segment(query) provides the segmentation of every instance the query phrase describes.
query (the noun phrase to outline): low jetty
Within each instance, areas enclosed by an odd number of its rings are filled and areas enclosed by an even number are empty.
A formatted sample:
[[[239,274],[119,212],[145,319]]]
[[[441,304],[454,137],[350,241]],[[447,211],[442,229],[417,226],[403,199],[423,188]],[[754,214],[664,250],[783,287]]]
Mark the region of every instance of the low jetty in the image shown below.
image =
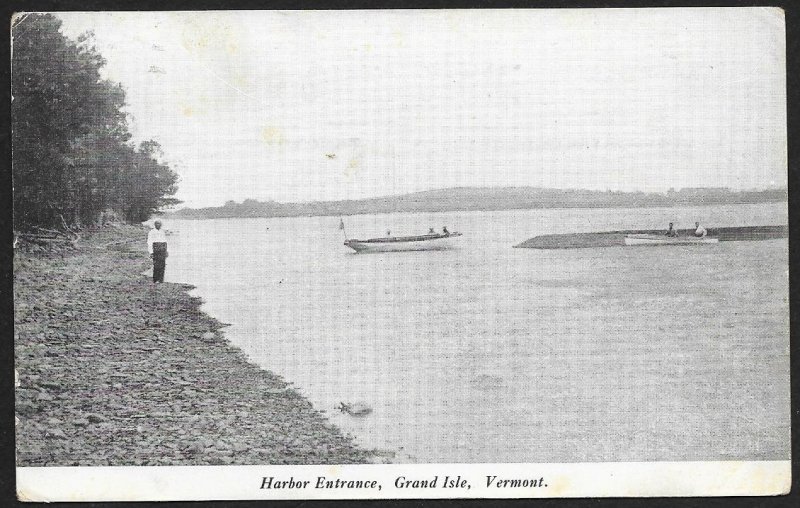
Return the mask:
[[[224,325],[200,311],[201,300],[186,293],[192,286],[166,283],[155,286],[141,273],[150,266],[145,246],[146,230],[132,226],[105,229],[82,237],[78,245],[57,249],[29,244],[16,249],[14,263],[15,333],[15,367],[20,377],[15,396],[17,466],[76,466],[302,464],[369,463],[376,455],[358,447],[288,382],[248,361],[244,353],[225,339],[221,331]]]
[[[542,235],[534,237],[514,246],[515,248],[556,249],[594,248],[601,247],[625,246],[624,237],[629,234],[665,234],[665,229],[658,230],[624,230],[603,232],[558,234]],[[719,238],[719,242],[736,241],[750,241],[788,238],[788,226],[755,226],[707,228],[708,236]],[[693,234],[694,228],[677,230],[679,235],[686,236]]]

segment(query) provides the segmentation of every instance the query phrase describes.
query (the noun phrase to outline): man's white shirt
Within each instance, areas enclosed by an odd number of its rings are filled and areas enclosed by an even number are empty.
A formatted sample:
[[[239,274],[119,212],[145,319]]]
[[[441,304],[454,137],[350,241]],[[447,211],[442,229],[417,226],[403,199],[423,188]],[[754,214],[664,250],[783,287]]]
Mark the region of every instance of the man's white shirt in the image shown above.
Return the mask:
[[[149,231],[147,239],[148,246],[148,250],[149,254],[153,254],[153,243],[160,242],[167,243],[166,235],[164,229],[156,229],[154,228]]]

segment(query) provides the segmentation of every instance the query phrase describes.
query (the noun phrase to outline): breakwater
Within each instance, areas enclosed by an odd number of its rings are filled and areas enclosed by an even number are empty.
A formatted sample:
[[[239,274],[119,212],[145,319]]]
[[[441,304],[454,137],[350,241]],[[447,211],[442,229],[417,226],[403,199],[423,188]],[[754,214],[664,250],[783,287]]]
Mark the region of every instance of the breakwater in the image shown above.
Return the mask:
[[[601,247],[624,246],[624,239],[626,234],[664,234],[665,229],[651,230],[625,230],[601,232],[583,233],[553,234],[535,236],[513,247],[518,248],[553,249],[592,248]],[[717,237],[721,241],[750,241],[788,238],[788,225],[772,226],[752,226],[707,228],[709,237]],[[678,229],[679,236],[690,236],[695,229]]]

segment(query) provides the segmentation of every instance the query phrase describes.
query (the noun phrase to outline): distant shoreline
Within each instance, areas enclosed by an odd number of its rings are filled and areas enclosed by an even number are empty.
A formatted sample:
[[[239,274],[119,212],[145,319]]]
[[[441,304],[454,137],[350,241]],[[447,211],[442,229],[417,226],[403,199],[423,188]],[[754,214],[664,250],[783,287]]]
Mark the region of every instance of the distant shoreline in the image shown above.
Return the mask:
[[[323,217],[348,217],[364,215],[379,215],[412,214],[418,213],[483,212],[522,211],[535,210],[577,210],[610,209],[637,209],[660,208],[701,207],[745,205],[780,203],[782,201],[766,201],[762,202],[728,203],[693,204],[689,205],[676,204],[672,205],[634,206],[571,206],[553,207],[486,209],[473,209],[465,210],[461,209],[410,211],[364,212],[346,214],[344,213],[338,214],[334,213],[313,215],[254,216],[197,217],[189,217],[177,216],[173,213],[164,213],[157,217],[168,220],[214,220],[237,219],[281,219]]]
[[[198,220],[206,219],[319,217],[403,213],[428,213],[521,210],[565,209],[644,208],[669,208],[674,207],[736,205],[789,202],[787,189],[777,189],[757,191],[731,191],[727,189],[683,189],[679,191],[664,193],[588,191],[530,188],[463,188],[428,191],[410,194],[358,200],[330,201],[302,203],[261,202],[247,199],[241,203],[230,201],[221,207],[189,208],[163,214],[163,218]]]
[[[82,238],[77,249],[57,253],[16,251],[14,263],[15,323],[15,367],[19,374],[15,408],[19,422],[16,428],[17,466],[243,465],[248,464],[331,464],[370,463],[376,455],[360,448],[336,427],[286,380],[249,362],[243,352],[228,341],[220,331],[224,325],[200,310],[201,299],[188,295],[189,285],[168,283],[155,286],[141,272],[150,266],[144,248],[145,230],[138,227],[107,228]]]

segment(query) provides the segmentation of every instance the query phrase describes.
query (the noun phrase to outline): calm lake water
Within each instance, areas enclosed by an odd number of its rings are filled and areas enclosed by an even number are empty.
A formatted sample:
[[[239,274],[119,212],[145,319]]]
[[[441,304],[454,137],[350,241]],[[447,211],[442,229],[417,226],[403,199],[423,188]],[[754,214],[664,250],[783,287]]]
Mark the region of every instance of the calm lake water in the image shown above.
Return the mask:
[[[208,313],[231,325],[224,333],[256,363],[286,378],[362,446],[396,451],[396,462],[535,462],[789,459],[790,442],[788,241],[725,242],[702,247],[622,247],[549,251],[511,248],[536,234],[664,227],[671,221],[684,228],[699,220],[708,227],[787,224],[787,204],[660,209],[574,209],[345,216],[344,220],[350,238],[423,233],[431,227],[463,232],[460,248],[448,251],[356,255],[344,246],[338,217],[166,221],[172,232],[166,280],[195,284]],[[333,410],[339,402],[365,402],[374,411],[361,419]]]

